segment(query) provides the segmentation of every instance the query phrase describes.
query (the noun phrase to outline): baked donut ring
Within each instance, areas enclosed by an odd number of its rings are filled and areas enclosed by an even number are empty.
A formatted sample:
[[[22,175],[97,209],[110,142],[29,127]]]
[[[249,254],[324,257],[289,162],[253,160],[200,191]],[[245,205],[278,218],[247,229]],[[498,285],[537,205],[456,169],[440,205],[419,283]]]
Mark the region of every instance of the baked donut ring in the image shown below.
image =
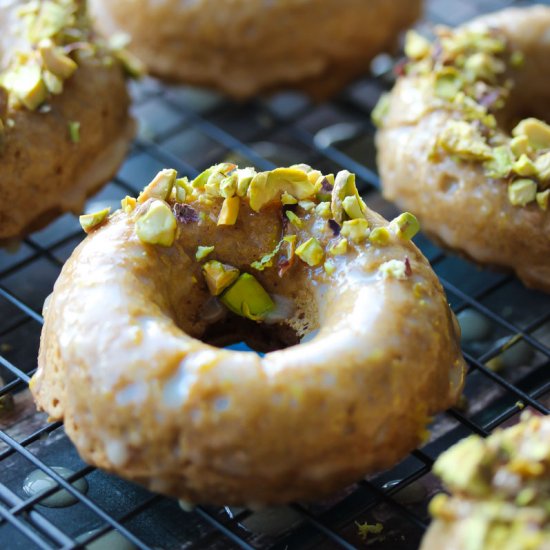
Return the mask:
[[[337,91],[355,76],[368,70],[370,60],[378,53],[394,45],[398,33],[419,17],[421,0],[404,0],[389,2],[385,0],[281,0],[275,2],[263,0],[201,0],[190,2],[139,0],[92,0],[90,4],[99,28],[108,34],[122,31],[132,36],[132,50],[145,62],[150,72],[157,76],[195,84],[212,86],[240,99],[254,96],[258,91],[288,85],[303,87],[316,96],[328,95]]]
[[[529,8],[504,10],[484,17],[454,31],[445,28],[438,30],[439,37],[432,46],[418,34],[410,33],[405,48],[411,60],[389,96],[382,101],[375,113],[380,128],[377,135],[378,161],[385,197],[418,215],[424,229],[447,247],[457,250],[479,263],[492,265],[514,271],[527,286],[550,291],[550,213],[548,206],[550,191],[550,127],[539,119],[550,120],[548,80],[545,76],[550,46],[548,31],[550,27],[550,7],[537,6]]]
[[[122,51],[112,51],[97,41],[90,27],[84,1],[52,0],[40,2],[8,0],[0,3],[0,193],[0,242],[18,238],[43,226],[56,216],[67,211],[81,212],[84,199],[95,191],[113,175],[122,161],[134,132],[134,122],[128,115],[129,99],[125,86],[123,57],[128,69],[132,60]]]
[[[461,390],[465,365],[459,349],[457,324],[434,272],[410,239],[418,228],[414,217],[406,213],[389,223],[367,208],[357,193],[354,176],[348,172],[325,176],[303,165],[262,173],[222,163],[207,170],[191,182],[177,178],[174,170],[162,170],[137,199],[123,199],[123,209],[108,217],[106,211],[82,218],[83,226],[91,232],[64,266],[46,310],[37,371],[30,386],[39,408],[65,423],[66,431],[86,461],[154,489],[189,501],[223,504],[272,504],[325,495],[372,470],[392,466],[423,439],[428,416],[454,403]],[[260,356],[254,353],[217,348],[204,342],[230,331],[234,339],[265,331],[269,348],[293,345]]]
[[[435,519],[423,540],[421,550],[536,550],[549,550],[550,544],[550,417],[532,416],[524,414],[520,423],[510,428],[497,431],[484,440],[478,436],[468,437],[441,455],[434,465],[434,470],[452,492],[452,496],[438,494],[430,504],[430,511]]]

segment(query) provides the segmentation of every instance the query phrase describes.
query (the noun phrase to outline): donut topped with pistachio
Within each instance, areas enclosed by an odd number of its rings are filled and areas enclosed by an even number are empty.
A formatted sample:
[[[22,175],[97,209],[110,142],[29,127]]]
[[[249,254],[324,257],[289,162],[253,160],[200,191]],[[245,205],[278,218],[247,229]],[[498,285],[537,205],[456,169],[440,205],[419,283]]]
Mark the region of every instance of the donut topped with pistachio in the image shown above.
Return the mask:
[[[71,209],[81,209],[84,198],[113,174],[126,149],[126,143],[133,133],[133,124],[127,115],[128,99],[123,78],[125,73],[136,75],[140,69],[140,62],[124,50],[119,39],[109,45],[96,38],[88,19],[86,1],[66,0],[27,1],[17,0],[1,3],[0,8],[0,186],[3,198],[0,208],[0,241],[18,237],[42,225],[58,213]],[[41,201],[32,200],[38,191]]]
[[[486,439],[476,436],[468,437],[441,455],[434,465],[434,470],[454,496],[439,494],[430,502],[430,510],[435,520],[422,546],[423,550],[445,548],[467,548],[471,550],[499,550],[503,548],[518,550],[535,550],[547,548],[550,544],[550,418],[525,414],[519,424],[507,429],[497,431]]]
[[[462,386],[465,365],[458,344],[458,329],[436,275],[411,240],[419,226],[411,214],[402,214],[390,223],[369,209],[357,191],[354,175],[344,170],[332,176],[302,165],[261,172],[222,162],[190,180],[169,169],[160,171],[136,198],[124,197],[121,209],[111,215],[107,210],[83,216],[80,221],[88,234],[65,265],[46,309],[38,371],[30,385],[38,406],[55,419],[64,419],[66,430],[86,460],[156,490],[193,502],[228,503],[279,503],[325,495],[371,471],[394,464],[424,438],[430,415],[456,402]],[[244,341],[265,355],[216,347]]]
[[[549,81],[544,75],[550,48],[545,34],[550,22],[550,7],[536,6],[531,8],[505,10],[485,16],[456,29],[437,27],[435,40],[431,42],[413,30],[408,33],[405,45],[407,61],[397,67],[399,75],[394,90],[382,98],[372,115],[379,128],[377,135],[378,160],[385,196],[418,215],[423,227],[446,245],[461,251],[476,261],[514,269],[526,284],[550,290],[550,270],[541,262],[550,252],[550,134],[548,102]]]

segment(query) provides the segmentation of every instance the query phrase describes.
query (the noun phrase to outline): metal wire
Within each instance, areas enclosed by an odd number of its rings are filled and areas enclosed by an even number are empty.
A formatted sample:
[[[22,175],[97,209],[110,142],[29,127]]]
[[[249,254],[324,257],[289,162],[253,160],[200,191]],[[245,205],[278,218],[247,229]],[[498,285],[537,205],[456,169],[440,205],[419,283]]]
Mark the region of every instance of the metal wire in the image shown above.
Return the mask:
[[[70,446],[60,423],[48,424],[44,418],[17,417],[15,425],[0,415],[0,547],[10,550],[34,548],[70,550],[92,542],[113,530],[140,549],[192,547],[199,548],[356,548],[362,545],[354,520],[373,521],[384,514],[400,526],[396,534],[372,543],[378,548],[404,548],[418,541],[429,520],[425,510],[429,494],[414,504],[397,499],[406,489],[420,483],[438,490],[429,473],[434,460],[442,450],[471,432],[485,436],[527,406],[544,414],[549,414],[550,318],[550,297],[522,289],[511,276],[478,272],[464,285],[447,267],[448,262],[461,262],[422,238],[419,244],[434,265],[456,313],[470,309],[485,317],[495,333],[515,343],[520,340],[535,354],[538,364],[516,373],[493,371],[489,362],[502,353],[502,346],[493,340],[480,348],[465,348],[465,356],[470,367],[466,392],[471,394],[469,410],[453,408],[435,420],[432,440],[390,471],[362,480],[333,502],[314,505],[292,504],[299,523],[269,537],[245,527],[254,512],[248,510],[230,517],[224,511],[200,507],[185,515],[174,502],[110,477],[80,462]],[[284,162],[279,159],[294,155],[297,161],[355,172],[369,201],[378,201],[379,182],[372,158],[363,158],[373,133],[369,115],[379,93],[390,85],[387,70],[353,84],[336,99],[325,105],[313,104],[298,94],[283,94],[272,100],[255,100],[241,107],[210,94],[194,92],[184,87],[166,87],[150,79],[136,87],[136,115],[144,124],[125,165],[107,189],[89,202],[114,202],[140,188],[157,168],[169,165],[192,178],[213,161],[236,156],[264,171]],[[30,236],[13,255],[0,251],[0,376],[0,406],[14,396],[18,405],[36,366],[38,339],[43,321],[40,308],[67,256],[83,236],[73,216],[67,215],[45,230]],[[511,0],[427,0],[428,19],[449,24],[505,5],[531,3]],[[74,508],[51,510],[40,503],[59,489],[55,486],[29,498],[20,488],[30,467],[42,470],[78,501]],[[75,472],[65,480],[50,465],[69,459]],[[506,313],[496,300],[500,293],[515,299],[512,313]],[[91,486],[90,494],[80,493],[71,483],[86,476]],[[348,132],[343,139],[327,139],[327,130],[338,125]],[[94,525],[100,528],[82,539],[75,538]],[[471,269],[462,261],[459,269]],[[362,151],[358,159],[354,146]]]

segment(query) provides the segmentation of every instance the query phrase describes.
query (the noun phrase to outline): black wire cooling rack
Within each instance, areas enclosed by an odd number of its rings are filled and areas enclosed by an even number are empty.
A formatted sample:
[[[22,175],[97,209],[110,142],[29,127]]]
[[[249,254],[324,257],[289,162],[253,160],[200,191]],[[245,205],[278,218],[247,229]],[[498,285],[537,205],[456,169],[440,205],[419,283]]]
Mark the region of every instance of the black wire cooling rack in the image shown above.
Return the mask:
[[[65,215],[43,230],[30,236],[14,251],[0,251],[0,483],[0,549],[80,548],[110,533],[101,548],[181,549],[185,548],[331,548],[416,549],[429,522],[427,503],[440,487],[430,472],[433,461],[442,450],[471,433],[486,435],[496,427],[514,420],[524,407],[547,415],[550,402],[550,296],[525,289],[514,277],[487,271],[440,250],[420,234],[416,241],[440,277],[451,304],[465,326],[463,348],[469,365],[464,402],[434,419],[430,441],[392,469],[364,479],[326,501],[309,505],[295,504],[273,512],[200,507],[185,513],[173,499],[161,497],[82,463],[59,423],[48,423],[44,415],[36,413],[26,386],[36,366],[42,318],[39,312],[63,264],[83,236],[75,216]],[[369,115],[381,92],[391,86],[391,57],[381,55],[373,64],[373,74],[354,83],[330,103],[315,104],[299,93],[287,92],[237,105],[214,93],[183,87],[164,86],[151,79],[133,85],[134,111],[140,123],[140,134],[118,176],[87,204],[88,211],[118,205],[123,195],[136,193],[164,166],[174,167],[189,177],[225,158],[262,169],[304,162],[330,173],[344,168],[356,173],[368,204],[390,218],[397,212],[380,197],[374,159],[373,128]],[[531,3],[497,0],[430,0],[426,7],[426,21],[452,25],[492,9]],[[75,504],[60,509],[40,505],[56,488],[29,497],[22,489],[26,476],[35,469],[43,471],[74,496]],[[74,489],[71,483],[85,477],[90,489],[84,494]],[[66,480],[51,469],[59,465],[75,472]]]

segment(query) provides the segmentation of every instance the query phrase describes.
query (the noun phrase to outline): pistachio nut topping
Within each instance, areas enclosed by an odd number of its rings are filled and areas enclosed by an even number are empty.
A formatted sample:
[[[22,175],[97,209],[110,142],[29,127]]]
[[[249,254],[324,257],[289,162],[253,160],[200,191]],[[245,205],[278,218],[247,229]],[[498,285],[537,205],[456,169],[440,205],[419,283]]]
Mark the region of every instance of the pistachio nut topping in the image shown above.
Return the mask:
[[[80,128],[81,126],[79,121],[69,121],[68,124],[69,135],[72,143],[77,144],[80,142]]]
[[[400,280],[408,278],[407,270],[407,266],[405,261],[393,259],[383,263],[379,266],[378,271],[384,279],[388,278],[392,278]]]
[[[25,2],[15,13],[21,22],[21,48],[13,54],[6,67],[0,73],[0,84],[8,93],[10,107],[35,110],[48,100],[50,95],[57,95],[63,93],[64,83],[78,70],[79,60],[83,52],[107,64],[115,58],[129,54],[123,49],[114,50],[95,36],[87,14],[86,3],[79,0],[46,0]]]
[[[220,213],[218,218],[217,225],[235,225],[238,215],[240,206],[240,198],[237,196],[233,196],[224,199]]]
[[[324,249],[316,238],[313,237],[308,240],[297,247],[295,252],[298,257],[310,266],[313,267],[318,265],[323,262],[325,254],[324,253]]]
[[[464,518],[465,514],[471,514],[476,526],[468,547],[474,550],[499,550],[505,540],[507,548],[543,548],[550,543],[550,423],[548,418],[523,413],[521,422],[510,428],[496,431],[486,439],[473,435],[461,441],[442,454],[434,464],[434,471],[451,491],[455,492],[460,496],[454,497],[440,494],[429,504],[432,515],[445,521]]]
[[[515,206],[524,206],[534,201],[535,201],[537,193],[537,185],[533,180],[527,179],[520,179],[515,181],[508,186],[508,198],[511,204]]]
[[[342,224],[341,235],[345,237],[349,237],[354,243],[360,243],[364,241],[368,238],[370,234],[370,230],[369,225],[366,219],[353,219],[355,220],[346,221]]]
[[[207,262],[201,267],[209,290],[213,296],[217,296],[237,280],[240,274],[239,270],[236,268],[227,264],[222,264],[220,261],[212,260]]]
[[[495,116],[506,104],[513,82],[508,76],[511,71],[520,70],[524,60],[522,52],[512,50],[504,33],[492,28],[462,28],[455,30],[440,26],[436,31],[436,39],[432,44],[413,30],[406,35],[405,52],[409,60],[405,67],[405,73],[423,79],[433,91],[433,108],[449,111],[454,114],[437,137],[429,159],[436,162],[440,159],[440,153],[446,153],[454,160],[481,164],[487,177],[499,180],[502,186],[527,177],[535,183],[537,192],[544,192],[550,182],[550,153],[544,158],[550,148],[550,126],[541,120],[531,117],[521,121],[512,131],[512,136],[507,136],[499,129]],[[378,125],[383,125],[387,102],[387,98],[382,98],[372,114]],[[517,206],[536,204],[534,198],[526,202],[509,190],[508,195],[511,203]],[[519,187],[525,188],[524,181]]]
[[[347,253],[348,249],[348,240],[344,237],[345,238],[341,238],[334,244],[329,248],[329,252],[330,254],[335,256],[344,255]]]
[[[195,255],[196,260],[199,261],[203,260],[215,250],[215,246],[198,246]]]
[[[369,241],[373,243],[378,245],[383,246],[389,243],[391,239],[390,231],[386,227],[380,226],[380,227],[373,228],[369,235]]]
[[[220,301],[229,309],[236,314],[254,320],[258,321],[275,308],[275,304],[269,295],[255,277],[247,273],[243,273],[238,278],[220,297]]]
[[[333,217],[336,222],[341,224],[347,216],[350,219],[365,218],[366,207],[357,190],[355,179],[355,175],[345,170],[337,174],[332,192],[332,197],[331,206]]]
[[[175,239],[177,228],[177,223],[173,213],[169,206],[163,200],[154,200],[149,207],[146,212],[137,218],[135,228],[138,238],[144,243],[168,247],[172,246]]]
[[[110,213],[111,208],[109,207],[96,212],[79,216],[79,221],[82,228],[86,233],[89,233],[100,225],[106,220]]]
[[[410,240],[417,234],[420,229],[420,225],[416,217],[412,214],[408,212],[404,212],[389,223],[388,229],[400,238],[406,240]],[[376,228],[382,230],[385,228]]]
[[[152,198],[163,200],[167,200],[170,196],[173,187],[176,180],[177,174],[176,170],[172,169],[164,169],[158,173],[155,177],[143,190],[136,201],[141,204]]]

